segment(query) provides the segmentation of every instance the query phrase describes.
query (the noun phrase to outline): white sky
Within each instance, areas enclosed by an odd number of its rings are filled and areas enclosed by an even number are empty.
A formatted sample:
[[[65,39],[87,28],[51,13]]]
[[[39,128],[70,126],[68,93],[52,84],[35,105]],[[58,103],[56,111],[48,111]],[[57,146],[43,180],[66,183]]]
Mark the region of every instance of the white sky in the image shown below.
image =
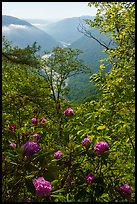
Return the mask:
[[[33,19],[45,19],[43,20],[50,19],[60,19],[72,17],[77,17],[85,15],[95,16],[96,14],[96,10],[98,10],[94,7],[90,7],[88,6],[88,2],[2,2],[2,15],[8,15],[23,19],[28,19],[26,18]]]

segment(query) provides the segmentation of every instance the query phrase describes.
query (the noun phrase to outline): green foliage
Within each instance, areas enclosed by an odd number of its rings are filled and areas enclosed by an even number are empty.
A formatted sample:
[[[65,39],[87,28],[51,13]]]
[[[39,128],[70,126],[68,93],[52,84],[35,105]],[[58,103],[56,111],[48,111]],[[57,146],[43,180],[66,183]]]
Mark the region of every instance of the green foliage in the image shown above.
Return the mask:
[[[29,47],[24,50],[16,48],[11,48],[8,42],[4,42],[3,51],[7,56],[3,55],[2,64],[2,126],[3,130],[2,137],[2,198],[3,202],[20,202],[24,201],[41,202],[135,202],[135,94],[135,79],[134,36],[134,28],[131,26],[131,31],[124,33],[125,29],[129,28],[129,24],[134,25],[134,6],[133,2],[129,3],[115,2],[102,3],[96,2],[88,5],[96,5],[99,9],[98,13],[93,23],[89,22],[91,26],[101,25],[102,32],[109,32],[116,42],[117,47],[109,50],[107,50],[108,56],[105,60],[111,63],[112,67],[111,71],[107,73],[103,72],[105,65],[102,60],[100,66],[100,71],[92,76],[91,80],[96,83],[101,91],[101,95],[98,101],[92,100],[83,104],[72,104],[64,98],[65,80],[72,75],[78,72],[85,71],[85,67],[77,58],[78,50],[55,48],[49,58],[41,60],[33,55],[36,49]],[[38,177],[43,177],[52,184],[52,190],[50,195],[37,198],[33,182]],[[36,141],[40,146],[40,151],[30,156],[23,156],[23,144],[28,141]],[[109,146],[109,150],[99,154],[95,154],[94,147],[100,141],[106,141]],[[125,197],[120,195],[119,188],[124,183],[130,184],[131,190],[131,197]],[[90,173],[94,174],[95,180],[91,183],[86,183],[86,175]],[[64,115],[64,110],[69,107],[73,108],[74,114],[70,116]],[[86,147],[81,144],[84,138],[90,138],[91,141]],[[119,27],[122,37],[118,38],[119,34],[115,26],[115,20],[119,22]],[[59,150],[62,152],[62,156],[56,160],[54,153]],[[9,125],[14,123],[18,127],[14,130],[9,130]],[[41,137],[37,142],[33,135],[35,133],[40,134]],[[34,124],[30,121],[34,117],[38,118],[38,123]],[[40,122],[40,117],[46,117],[46,123]],[[31,66],[30,61],[26,61],[28,56],[33,61]],[[17,143],[15,147],[10,146],[11,142]],[[120,12],[119,18],[113,17]],[[20,53],[24,53],[24,61]],[[43,75],[39,70],[44,69]],[[61,106],[57,108],[59,101]],[[106,23],[109,23],[106,29]]]

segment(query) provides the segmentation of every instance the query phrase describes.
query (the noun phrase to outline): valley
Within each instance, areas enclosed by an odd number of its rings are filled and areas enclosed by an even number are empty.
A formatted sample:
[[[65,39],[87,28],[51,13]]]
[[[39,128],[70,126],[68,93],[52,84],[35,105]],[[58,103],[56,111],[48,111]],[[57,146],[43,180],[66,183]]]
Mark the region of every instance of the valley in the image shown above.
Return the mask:
[[[67,80],[67,85],[70,90],[69,94],[65,96],[70,100],[76,102],[85,102],[86,100],[90,100],[95,97],[93,93],[99,92],[95,85],[89,81],[91,74],[96,73],[99,69],[100,64],[100,60],[106,57],[107,55],[101,51],[104,49],[98,42],[93,39],[86,36],[81,32],[78,29],[80,25],[84,25],[87,30],[89,29],[84,20],[87,19],[94,19],[94,16],[85,16],[69,18],[63,19],[58,21],[52,20],[52,21],[36,19],[28,19],[28,21],[20,19],[10,16],[2,16],[2,32],[8,40],[12,41],[13,45],[16,45],[22,48],[35,42],[42,48],[36,53],[41,56],[45,55],[45,52],[50,52],[56,47],[60,47],[65,48],[69,47],[73,49],[78,49],[82,51],[79,57],[84,63],[90,67],[91,71],[87,73],[76,75]],[[93,28],[91,31],[94,36],[100,40],[102,40],[107,44],[110,39],[106,36],[99,33],[97,29]],[[106,65],[106,71],[110,71],[110,65]],[[85,94],[80,94],[83,92]]]

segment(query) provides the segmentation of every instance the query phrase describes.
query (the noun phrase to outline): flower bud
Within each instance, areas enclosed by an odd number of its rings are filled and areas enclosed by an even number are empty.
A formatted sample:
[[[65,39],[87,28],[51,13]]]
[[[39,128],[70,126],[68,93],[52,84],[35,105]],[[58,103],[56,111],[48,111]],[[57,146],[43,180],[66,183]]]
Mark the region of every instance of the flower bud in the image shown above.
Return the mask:
[[[75,113],[73,113],[73,109],[72,108],[68,108],[64,110],[64,114],[67,116],[71,116]]]
[[[54,157],[56,158],[60,158],[62,155],[62,153],[59,149],[58,151],[54,153]]]
[[[46,121],[46,120],[43,116],[40,120],[40,122],[45,123]]]
[[[37,118],[32,118],[31,120],[33,124],[37,125],[38,121],[37,122]]]
[[[11,131],[15,131],[16,129],[16,125],[15,124],[11,124],[10,123],[9,128]]]

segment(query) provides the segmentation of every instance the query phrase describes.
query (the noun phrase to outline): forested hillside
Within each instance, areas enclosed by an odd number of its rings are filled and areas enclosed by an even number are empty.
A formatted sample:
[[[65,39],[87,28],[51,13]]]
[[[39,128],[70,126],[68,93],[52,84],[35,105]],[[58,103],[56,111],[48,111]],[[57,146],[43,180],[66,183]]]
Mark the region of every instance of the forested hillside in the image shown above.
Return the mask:
[[[85,35],[73,43],[68,47],[70,47],[74,49],[79,49],[83,52],[79,55],[79,59],[82,59],[84,63],[90,67],[91,71],[90,73],[81,74],[74,76],[68,80],[68,88],[70,88],[70,91],[67,97],[71,100],[78,103],[89,101],[92,99],[97,100],[100,95],[100,92],[98,88],[95,84],[95,83],[89,81],[91,74],[95,73],[100,70],[99,69],[100,64],[100,60],[105,58],[109,55],[106,55],[108,54],[103,52],[104,48],[104,46],[100,45],[97,41],[90,36],[88,37]],[[103,42],[105,45],[109,45],[111,41],[111,48],[112,46],[114,47],[109,36],[110,35],[101,34],[97,28],[89,29],[91,28],[87,27],[87,31],[88,29],[92,35],[93,36],[101,42]],[[104,71],[107,72],[111,69],[111,67],[110,63],[109,63],[104,62],[106,67]]]
[[[96,16],[93,20],[86,20],[87,27],[98,29],[103,34],[109,35],[115,44],[115,46],[104,45],[103,51],[106,55],[99,62],[98,67],[98,71],[90,76],[90,83],[94,83],[98,88],[99,92],[97,90],[90,92],[90,84],[88,88],[89,93],[94,95],[86,98],[86,102],[75,103],[64,97],[70,92],[65,83],[73,77],[89,72],[93,64],[86,65],[85,62],[80,60],[81,51],[79,49],[67,47],[66,48],[58,47],[53,48],[51,53],[45,52],[50,57],[44,58],[36,55],[40,48],[35,43],[24,48],[13,47],[10,42],[3,37],[2,40],[3,45],[2,50],[2,202],[113,202],[135,202],[135,2],[89,2],[88,7],[94,5],[98,10]],[[106,71],[108,63],[112,69]],[[84,96],[84,87],[80,92]]]

